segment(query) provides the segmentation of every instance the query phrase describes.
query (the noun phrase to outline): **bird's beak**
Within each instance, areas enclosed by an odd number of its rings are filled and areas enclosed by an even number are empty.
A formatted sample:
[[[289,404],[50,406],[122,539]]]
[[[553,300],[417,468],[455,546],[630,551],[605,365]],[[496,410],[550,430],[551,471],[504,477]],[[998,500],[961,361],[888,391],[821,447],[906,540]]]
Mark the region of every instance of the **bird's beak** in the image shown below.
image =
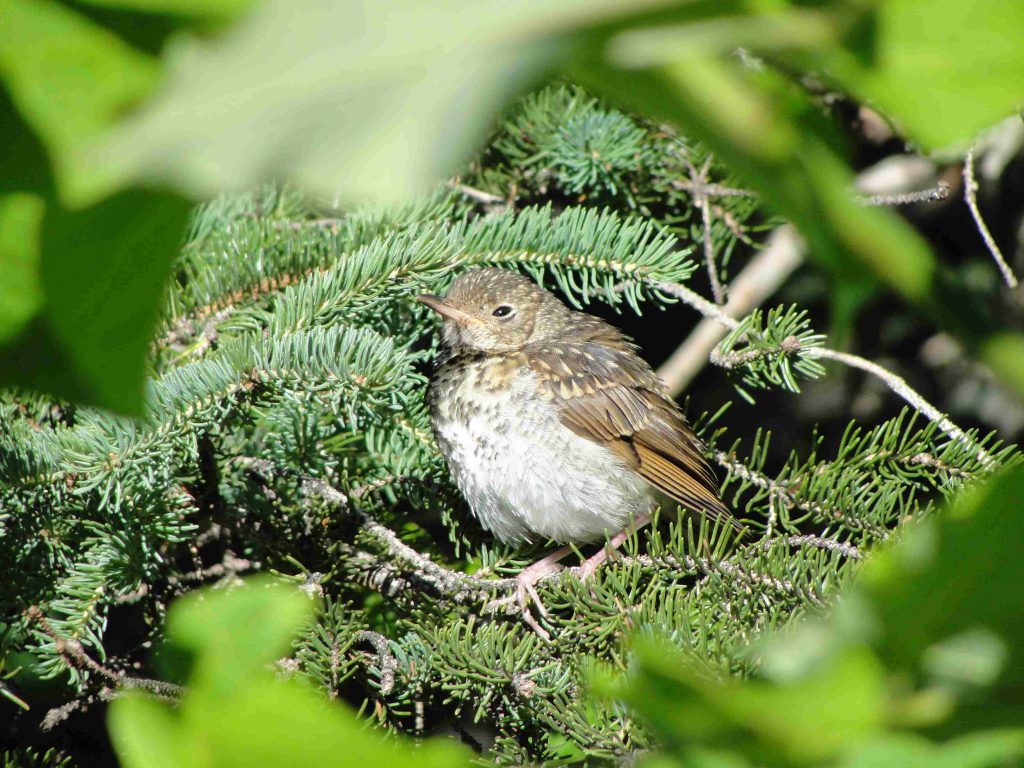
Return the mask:
[[[416,297],[416,300],[442,315],[453,320],[460,325],[464,326],[475,320],[471,315],[448,304],[439,296],[431,294],[421,294]]]

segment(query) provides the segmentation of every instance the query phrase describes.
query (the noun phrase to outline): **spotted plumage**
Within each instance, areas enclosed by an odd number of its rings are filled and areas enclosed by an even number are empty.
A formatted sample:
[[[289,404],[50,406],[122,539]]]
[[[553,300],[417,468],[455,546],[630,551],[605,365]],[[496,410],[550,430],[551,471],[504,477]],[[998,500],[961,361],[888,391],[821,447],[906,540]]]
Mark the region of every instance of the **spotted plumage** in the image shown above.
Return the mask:
[[[429,401],[436,438],[462,492],[482,525],[504,541],[554,540],[563,543],[588,543],[616,534],[633,519],[639,519],[661,501],[672,500],[693,511],[737,525],[719,498],[716,481],[679,409],[633,344],[616,329],[596,317],[572,310],[528,279],[508,270],[488,269],[471,271],[457,279],[444,300],[429,296],[420,299],[444,315],[444,354],[430,386]]]

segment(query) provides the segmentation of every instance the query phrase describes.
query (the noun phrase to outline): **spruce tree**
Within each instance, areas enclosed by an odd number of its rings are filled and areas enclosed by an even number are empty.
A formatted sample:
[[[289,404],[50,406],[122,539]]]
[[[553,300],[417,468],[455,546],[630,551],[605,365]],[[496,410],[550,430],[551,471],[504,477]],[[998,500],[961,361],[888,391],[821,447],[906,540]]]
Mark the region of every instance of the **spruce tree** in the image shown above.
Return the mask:
[[[620,757],[652,745],[652,738],[623,708],[585,696],[582,678],[597,663],[624,666],[624,636],[638,632],[666,637],[709,674],[748,675],[755,661],[742,650],[757,633],[827,604],[867,551],[968,483],[1016,459],[1017,453],[912,406],[880,424],[852,424],[830,449],[821,436],[784,436],[788,459],[769,467],[769,434],[753,425],[743,434],[721,428],[722,411],[688,413],[721,477],[723,497],[755,535],[745,542],[699,521],[661,522],[632,537],[619,557],[585,585],[566,573],[541,583],[554,642],[545,643],[500,603],[520,569],[545,550],[502,547],[485,537],[469,513],[434,445],[422,396],[437,347],[431,317],[412,297],[423,291],[442,291],[455,274],[475,266],[497,265],[525,272],[578,308],[651,313],[681,297],[713,316],[717,305],[688,294],[687,283],[705,280],[712,297],[778,223],[699,145],[662,126],[612,108],[572,86],[552,86],[525,99],[505,118],[474,165],[427,199],[406,207],[347,210],[278,186],[220,198],[195,211],[168,289],[161,326],[153,343],[145,419],[133,420],[17,391],[0,395],[0,571],[4,576],[0,651],[6,659],[30,659],[37,675],[67,679],[69,702],[94,700],[137,663],[148,670],[170,601],[201,584],[229,585],[244,574],[267,570],[322,598],[321,612],[280,666],[285,674],[308,676],[330,697],[350,701],[381,727],[418,735],[454,730],[502,765]],[[826,374],[821,360],[836,359],[802,307],[781,306],[742,317],[712,356],[746,399]],[[3,684],[0,690],[17,699],[18,686]]]

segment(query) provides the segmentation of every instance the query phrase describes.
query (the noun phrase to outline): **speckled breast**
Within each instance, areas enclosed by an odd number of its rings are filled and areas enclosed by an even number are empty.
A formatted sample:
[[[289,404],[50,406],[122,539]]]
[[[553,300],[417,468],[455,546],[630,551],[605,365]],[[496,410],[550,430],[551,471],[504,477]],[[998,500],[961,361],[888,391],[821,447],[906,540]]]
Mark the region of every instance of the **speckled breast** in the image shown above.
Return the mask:
[[[539,395],[536,376],[521,355],[452,358],[441,365],[434,377],[428,397],[436,440],[459,486],[481,524],[501,540],[516,542],[540,539],[585,543],[616,533],[633,517],[648,511],[654,503],[650,487],[607,448],[580,437],[561,424],[554,402]]]

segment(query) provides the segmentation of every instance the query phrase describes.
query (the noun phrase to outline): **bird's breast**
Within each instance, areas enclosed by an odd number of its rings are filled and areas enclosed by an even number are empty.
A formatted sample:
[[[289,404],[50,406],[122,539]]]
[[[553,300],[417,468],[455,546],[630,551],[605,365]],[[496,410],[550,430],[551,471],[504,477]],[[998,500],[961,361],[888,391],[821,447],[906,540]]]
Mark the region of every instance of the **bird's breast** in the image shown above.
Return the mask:
[[[634,517],[648,511],[654,501],[649,486],[607,448],[577,435],[561,424],[555,403],[539,394],[535,375],[526,365],[502,369],[487,360],[467,364],[442,366],[434,377],[429,398],[434,429],[438,444],[463,494],[483,526],[505,541],[544,539],[583,543],[614,534]]]

